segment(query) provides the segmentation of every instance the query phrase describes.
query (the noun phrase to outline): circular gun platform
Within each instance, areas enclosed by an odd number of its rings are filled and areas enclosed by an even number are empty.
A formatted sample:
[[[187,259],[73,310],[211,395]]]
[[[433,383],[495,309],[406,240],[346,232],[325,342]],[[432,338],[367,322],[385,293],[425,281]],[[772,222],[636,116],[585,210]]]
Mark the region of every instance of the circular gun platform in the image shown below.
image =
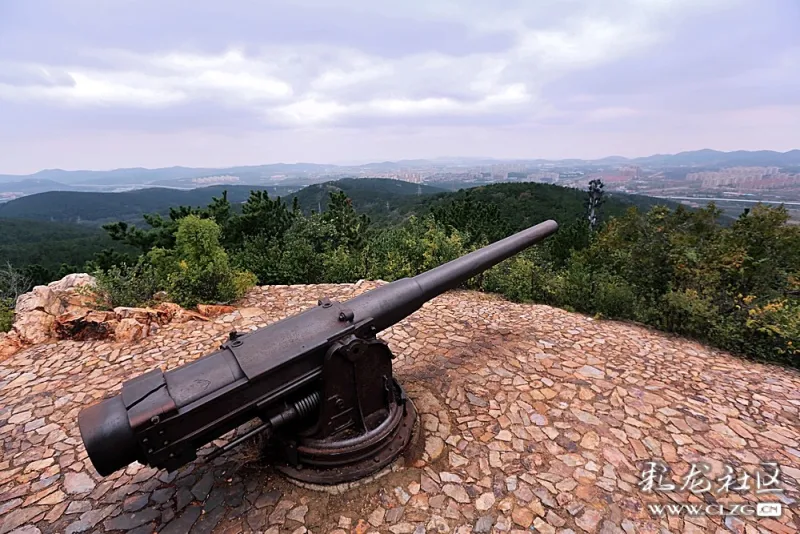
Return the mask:
[[[748,532],[789,534],[800,530],[800,424],[800,372],[745,360],[691,341],[621,322],[601,321],[545,306],[515,304],[475,292],[454,292],[441,296],[384,336],[398,357],[393,366],[419,414],[419,435],[402,456],[405,466],[370,482],[371,476],[336,494],[309,490],[258,461],[256,449],[244,446],[209,463],[203,457],[172,474],[135,464],[107,479],[97,475],[82,446],[76,422],[78,410],[114,391],[125,378],[157,366],[172,368],[215,349],[233,327],[244,330],[315,305],[320,294],[344,300],[372,285],[359,285],[256,288],[247,298],[247,307],[212,321],[171,325],[137,343],[63,341],[24,349],[0,364],[0,534],[108,533],[235,534],[258,531],[273,534],[315,534],[447,532],[451,534],[531,532],[628,534],[672,532]],[[752,473],[763,460],[781,464],[783,494],[722,496],[720,502],[754,503],[769,500],[783,504],[781,517],[652,517],[646,505],[655,502],[684,502],[687,494],[643,493],[637,485],[645,461],[660,459],[675,470],[677,483],[693,461],[708,461],[716,478],[727,462]]]
[[[405,450],[412,438],[417,415],[412,401],[408,400],[404,406],[394,405],[394,409],[382,424],[372,431],[357,437],[338,441],[322,440],[305,440],[298,443],[297,448],[301,464],[297,466],[285,465],[278,465],[277,469],[292,479],[311,484],[330,485],[354,481],[368,476],[382,469],[393,462]]]

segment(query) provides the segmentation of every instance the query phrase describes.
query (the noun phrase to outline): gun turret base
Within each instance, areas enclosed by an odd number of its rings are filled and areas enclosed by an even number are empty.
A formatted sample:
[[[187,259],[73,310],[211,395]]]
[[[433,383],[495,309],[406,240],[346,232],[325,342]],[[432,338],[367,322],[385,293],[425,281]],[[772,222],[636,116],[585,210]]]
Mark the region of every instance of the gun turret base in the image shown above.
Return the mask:
[[[413,437],[417,414],[414,406],[400,386],[394,382],[401,394],[398,398],[399,402],[392,404],[389,415],[377,428],[361,435],[343,439],[328,438],[324,439],[301,439],[284,442],[284,456],[293,461],[276,464],[277,469],[289,477],[304,483],[323,485],[332,485],[355,481],[373,474],[394,462],[404,451]]]

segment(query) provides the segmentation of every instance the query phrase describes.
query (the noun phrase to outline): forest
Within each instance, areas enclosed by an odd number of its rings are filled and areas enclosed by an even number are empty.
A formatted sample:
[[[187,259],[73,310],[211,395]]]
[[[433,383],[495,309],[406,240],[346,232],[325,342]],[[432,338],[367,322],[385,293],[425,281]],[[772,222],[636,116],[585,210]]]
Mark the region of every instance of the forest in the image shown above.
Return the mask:
[[[317,209],[302,206],[297,196],[289,203],[262,190],[251,192],[245,203],[234,205],[224,192],[204,207],[173,207],[168,215],[146,214],[147,226],[138,227],[121,220],[103,227],[118,248],[105,250],[81,268],[97,275],[102,300],[107,306],[144,305],[159,291],[184,306],[237,300],[253,284],[283,284],[342,283],[365,279],[393,280],[414,275],[551,217],[562,226],[556,235],[466,283],[465,287],[498,293],[513,301],[542,303],[603,318],[632,321],[700,340],[748,357],[800,366],[800,227],[787,225],[786,209],[758,206],[729,221],[714,205],[695,210],[646,202],[607,197],[600,207],[600,223],[590,226],[586,211],[587,193],[539,184],[498,184],[450,193],[435,193],[394,200],[394,209],[374,218],[374,201],[363,210],[342,188],[320,189],[328,202],[314,196]],[[29,267],[20,271],[30,281],[36,276]],[[7,305],[13,298],[12,290],[4,290]]]

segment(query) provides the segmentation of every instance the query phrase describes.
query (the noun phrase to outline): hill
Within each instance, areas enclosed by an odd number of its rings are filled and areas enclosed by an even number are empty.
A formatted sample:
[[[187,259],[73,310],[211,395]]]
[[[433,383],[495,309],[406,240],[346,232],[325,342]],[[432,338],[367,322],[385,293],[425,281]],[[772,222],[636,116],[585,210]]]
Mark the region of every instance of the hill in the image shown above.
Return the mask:
[[[548,219],[560,221],[571,220],[581,217],[585,212],[586,193],[582,190],[547,184],[522,182],[518,183],[498,183],[433,194],[395,199],[391,213],[367,213],[379,223],[392,223],[411,215],[424,215],[438,208],[468,199],[496,208],[502,219],[514,230],[520,230]],[[644,196],[607,193],[601,211],[602,217],[620,216],[629,208],[633,206],[646,210],[655,205],[666,205],[673,208],[677,206],[676,202]]]
[[[390,179],[374,178],[367,178],[359,179],[348,178],[340,180],[311,185],[302,189],[292,196],[297,198],[303,212],[307,214],[313,210],[322,212],[326,209],[330,192],[343,191],[351,199],[356,210],[367,214],[374,220],[390,220],[399,210],[404,213],[414,206],[418,205],[422,197],[448,192],[444,189],[431,186]]]
[[[32,194],[50,191],[73,191],[74,187],[62,183],[47,179],[29,179],[25,180],[10,182],[4,182],[0,183],[0,193],[9,193]]]
[[[793,150],[783,153],[765,150],[761,151],[739,151],[725,152],[708,149],[683,152],[672,155],[656,155],[629,160],[637,164],[661,167],[666,166],[706,166],[710,167],[733,166],[793,166],[800,165],[800,150]]]
[[[251,190],[267,190],[271,195],[280,196],[290,193],[297,188],[280,186],[251,186],[225,185],[186,190],[163,188],[151,188],[115,193],[83,192],[46,192],[19,198],[0,205],[0,217],[89,224],[97,227],[107,222],[122,221],[133,223],[143,223],[143,214],[155,213],[167,214],[170,207],[185,206],[205,206],[215,197],[222,195],[223,191],[227,191],[229,200],[233,203],[241,203],[247,199]]]
[[[57,270],[62,263],[73,265],[82,265],[100,251],[109,248],[122,252],[129,249],[119,243],[112,241],[104,231],[98,228],[68,223],[0,218],[0,263],[10,262],[12,265],[21,267],[36,264],[51,270]]]
[[[188,190],[165,188],[150,188],[116,193],[57,191],[34,194],[0,204],[0,218],[33,220],[84,225],[98,227],[108,222],[121,221],[142,225],[144,214],[154,213],[167,214],[170,208],[180,206],[204,206],[227,191],[229,201],[235,205],[245,201],[251,190],[266,190],[272,196],[282,196],[289,204],[295,196],[305,214],[326,209],[330,192],[343,191],[348,195],[357,211],[368,214],[377,224],[393,224],[413,214],[423,215],[433,208],[468,196],[496,206],[510,219],[519,219],[515,227],[530,221],[518,215],[547,214],[547,218],[572,217],[582,212],[585,193],[580,190],[547,184],[529,183],[503,183],[474,186],[456,191],[391,179],[371,178],[358,179],[348,178],[308,186],[296,192],[289,186],[254,186],[220,185]],[[674,202],[647,197],[608,192],[605,208],[607,215],[619,215],[629,206],[636,205],[644,209],[657,204],[678,205]]]
[[[0,175],[0,183],[21,181],[28,179],[46,179],[73,185],[146,185],[160,182],[164,183],[189,179],[227,174],[239,176],[243,181],[258,183],[263,180],[271,179],[275,175],[289,173],[300,176],[310,173],[318,173],[337,168],[333,165],[302,163],[291,164],[278,163],[273,164],[250,166],[238,166],[222,168],[195,168],[178,166],[174,167],[153,169],[141,168],[127,168],[98,171],[94,170],[75,170],[47,169],[28,175]]]

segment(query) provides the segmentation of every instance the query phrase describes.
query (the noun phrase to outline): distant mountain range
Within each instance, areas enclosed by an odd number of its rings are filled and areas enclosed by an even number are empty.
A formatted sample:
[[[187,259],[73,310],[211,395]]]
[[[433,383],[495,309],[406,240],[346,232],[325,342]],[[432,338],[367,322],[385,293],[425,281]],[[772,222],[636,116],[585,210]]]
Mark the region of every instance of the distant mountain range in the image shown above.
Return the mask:
[[[244,202],[249,196],[251,190],[267,190],[270,196],[284,196],[298,190],[298,187],[267,187],[257,186],[229,185],[227,186],[215,186],[186,190],[159,188],[148,188],[116,193],[104,192],[51,191],[25,196],[0,204],[0,218],[31,219],[44,221],[81,223],[98,226],[107,222],[120,221],[138,223],[143,221],[143,215],[151,213],[168,214],[169,208],[183,205],[195,207],[208,205],[214,197],[220,197],[226,190],[229,201],[234,204]]]
[[[239,179],[233,185],[283,185],[304,186],[347,175],[396,171],[402,169],[441,167],[472,167],[508,163],[536,165],[553,165],[558,167],[591,166],[604,167],[631,164],[654,168],[756,166],[800,167],[800,149],[786,152],[764,151],[739,151],[727,152],[706,149],[666,155],[661,154],[637,158],[613,156],[595,160],[569,159],[562,160],[530,159],[507,160],[487,158],[465,158],[455,157],[376,162],[357,166],[343,166],[308,163],[286,163],[220,168],[200,168],[176,167],[153,169],[137,168],[96,171],[81,170],[71,171],[57,169],[43,170],[31,175],[0,175],[0,193],[28,194],[47,191],[94,191],[156,186],[189,189],[203,187],[216,177],[234,177]]]
[[[25,219],[96,226],[119,220],[136,224],[142,223],[144,214],[155,213],[167,215],[171,207],[184,206],[198,207],[208,205],[214,197],[220,197],[226,190],[228,200],[236,206],[248,199],[251,190],[266,190],[271,197],[281,196],[290,205],[293,197],[297,197],[301,209],[308,214],[311,210],[324,211],[327,207],[330,192],[345,191],[359,211],[373,213],[389,210],[389,204],[393,207],[404,198],[417,198],[421,196],[448,192],[444,189],[390,179],[343,179],[338,181],[312,185],[304,188],[283,186],[218,185],[187,190],[160,188],[147,188],[123,192],[103,192],[51,191],[29,195],[0,204],[0,219]]]

